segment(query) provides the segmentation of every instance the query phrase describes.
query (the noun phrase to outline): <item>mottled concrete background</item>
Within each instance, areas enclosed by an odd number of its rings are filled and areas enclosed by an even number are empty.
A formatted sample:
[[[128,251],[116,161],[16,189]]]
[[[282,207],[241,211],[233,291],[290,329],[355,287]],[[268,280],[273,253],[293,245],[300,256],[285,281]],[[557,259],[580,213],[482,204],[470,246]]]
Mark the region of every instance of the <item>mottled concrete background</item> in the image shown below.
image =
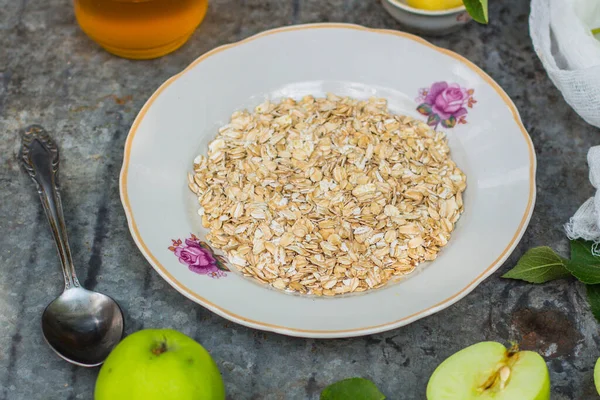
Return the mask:
[[[448,309],[403,328],[370,337],[323,341],[291,338],[248,329],[226,321],[181,296],[151,269],[130,238],[117,190],[124,140],[137,112],[148,97],[164,80],[176,73],[205,51],[267,29],[289,24],[325,21],[351,22],[372,27],[402,29],[375,0],[214,0],[206,19],[187,45],[172,55],[153,61],[137,62],[116,58],[101,50],[77,28],[69,0],[0,0],[0,275],[0,399],[15,400],[91,399],[97,370],[74,367],[59,359],[44,343],[40,331],[40,312],[62,289],[57,257],[35,190],[16,162],[19,128],[39,122],[52,131],[61,148],[63,197],[75,263],[84,286],[113,295],[126,311],[128,333],[147,327],[173,327],[199,340],[213,355],[223,373],[230,399],[316,399],[323,386],[351,375],[371,378],[390,399],[422,400],[429,374],[446,357],[464,347],[483,340],[518,341],[543,353],[551,370],[553,400],[594,398],[592,368],[599,353],[598,327],[587,306],[583,287],[572,281],[557,281],[539,287],[499,278],[529,246],[549,245],[565,253],[568,244],[560,227],[592,191],[587,179],[586,150],[600,140],[600,131],[586,124],[570,109],[548,79],[532,49],[528,33],[528,0],[491,1],[490,26],[472,25],[446,38],[430,38],[434,43],[464,55],[487,71],[515,101],[535,144],[538,160],[538,200],[529,229],[508,263],[463,300]]]

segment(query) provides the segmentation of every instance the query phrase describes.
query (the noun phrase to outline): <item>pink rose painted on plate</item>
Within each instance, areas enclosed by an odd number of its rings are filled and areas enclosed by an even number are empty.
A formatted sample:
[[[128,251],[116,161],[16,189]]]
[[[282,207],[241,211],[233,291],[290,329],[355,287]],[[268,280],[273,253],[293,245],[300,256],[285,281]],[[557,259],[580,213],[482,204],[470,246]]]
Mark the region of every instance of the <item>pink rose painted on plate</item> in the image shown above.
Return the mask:
[[[419,96],[416,100],[419,105],[416,111],[428,117],[427,124],[435,128],[440,124],[446,128],[452,128],[459,124],[467,124],[466,117],[468,112],[468,108],[472,108],[477,101],[473,98],[474,90],[464,88],[456,83],[448,83],[443,81],[432,84],[430,88],[424,88],[419,90]]]
[[[186,239],[184,243],[181,239],[172,240],[172,246],[167,247],[178,257],[180,263],[188,266],[189,270],[201,275],[207,275],[213,278],[217,278],[226,276],[225,271],[229,270],[223,257],[215,254],[211,247],[206,243],[200,240],[193,233],[190,238]]]

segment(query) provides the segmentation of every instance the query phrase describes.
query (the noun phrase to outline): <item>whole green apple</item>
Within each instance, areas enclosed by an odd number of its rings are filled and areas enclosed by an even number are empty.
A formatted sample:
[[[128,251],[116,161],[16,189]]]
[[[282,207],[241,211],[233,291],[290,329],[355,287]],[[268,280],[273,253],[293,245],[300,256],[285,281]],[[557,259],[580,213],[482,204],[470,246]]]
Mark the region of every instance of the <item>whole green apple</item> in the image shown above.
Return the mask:
[[[139,331],[125,338],[110,354],[101,369],[95,387],[95,400],[225,400],[224,385],[218,367],[207,351],[198,343],[191,338],[177,331],[168,329],[148,329]]]

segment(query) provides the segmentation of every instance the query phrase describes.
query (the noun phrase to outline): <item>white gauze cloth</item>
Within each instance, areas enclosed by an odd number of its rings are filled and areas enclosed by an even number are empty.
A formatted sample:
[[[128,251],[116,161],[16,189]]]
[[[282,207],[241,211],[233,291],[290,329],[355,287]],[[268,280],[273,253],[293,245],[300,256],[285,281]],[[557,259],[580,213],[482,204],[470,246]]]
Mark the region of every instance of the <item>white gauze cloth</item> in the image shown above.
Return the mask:
[[[592,35],[591,30],[600,27],[600,0],[532,0],[530,19],[530,33],[535,50],[550,78],[562,94],[569,105],[588,123],[600,127],[600,42]]]
[[[598,254],[600,241],[600,190],[596,192],[595,196],[587,200],[577,211],[565,226],[566,231],[569,239],[582,239],[595,242],[594,252]],[[589,174],[590,181],[597,190],[600,186],[600,146],[595,146],[589,149],[587,157],[590,171]]]

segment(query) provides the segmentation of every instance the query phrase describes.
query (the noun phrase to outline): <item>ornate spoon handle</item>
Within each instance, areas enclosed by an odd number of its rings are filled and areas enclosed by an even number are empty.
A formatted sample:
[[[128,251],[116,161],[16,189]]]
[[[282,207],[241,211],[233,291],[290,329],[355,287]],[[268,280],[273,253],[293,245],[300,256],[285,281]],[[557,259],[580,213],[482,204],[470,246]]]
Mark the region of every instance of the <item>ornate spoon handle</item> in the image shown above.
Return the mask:
[[[59,153],[55,142],[40,125],[31,125],[22,134],[22,144],[20,154],[20,159],[25,170],[36,184],[40,198],[53,234],[61,262],[66,290],[79,285],[75,272],[67,236],[58,184]]]

